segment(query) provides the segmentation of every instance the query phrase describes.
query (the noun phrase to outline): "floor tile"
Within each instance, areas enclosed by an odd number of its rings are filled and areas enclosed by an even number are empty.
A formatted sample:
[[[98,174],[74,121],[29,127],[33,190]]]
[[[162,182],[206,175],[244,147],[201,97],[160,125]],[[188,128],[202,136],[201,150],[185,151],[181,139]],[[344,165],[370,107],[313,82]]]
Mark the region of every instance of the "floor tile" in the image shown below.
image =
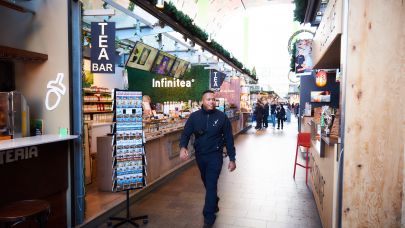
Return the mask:
[[[235,141],[235,145],[237,153],[237,169],[234,173],[227,170],[228,161],[226,158],[219,181],[218,194],[221,199],[219,203],[220,210],[214,227],[223,228],[253,227],[258,228],[300,228],[305,227],[318,228],[322,227],[320,221],[312,194],[305,183],[305,171],[298,168],[296,179],[292,178],[295,150],[297,122],[286,123],[284,131],[269,129],[257,132],[253,128],[244,134],[239,135]],[[202,213],[205,191],[200,178],[198,168],[194,165],[131,206],[131,210],[135,211],[140,214],[149,213],[150,218],[148,224],[140,227],[153,227],[198,228],[203,226],[203,217]],[[104,223],[103,227],[107,227]]]

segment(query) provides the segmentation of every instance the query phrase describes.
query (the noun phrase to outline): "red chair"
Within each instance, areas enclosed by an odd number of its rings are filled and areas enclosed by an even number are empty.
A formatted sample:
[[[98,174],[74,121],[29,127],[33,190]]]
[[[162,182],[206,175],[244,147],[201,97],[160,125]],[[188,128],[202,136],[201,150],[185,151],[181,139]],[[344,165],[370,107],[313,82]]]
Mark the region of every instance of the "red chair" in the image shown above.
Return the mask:
[[[309,149],[311,145],[311,133],[298,133],[297,141],[296,152],[295,161],[293,178],[295,179],[296,169],[297,165],[302,167],[306,169],[306,183],[307,185],[308,173],[308,169],[311,168],[308,164],[309,153]],[[298,152],[299,146],[305,147],[306,149],[306,163],[307,164],[303,165],[297,162]]]

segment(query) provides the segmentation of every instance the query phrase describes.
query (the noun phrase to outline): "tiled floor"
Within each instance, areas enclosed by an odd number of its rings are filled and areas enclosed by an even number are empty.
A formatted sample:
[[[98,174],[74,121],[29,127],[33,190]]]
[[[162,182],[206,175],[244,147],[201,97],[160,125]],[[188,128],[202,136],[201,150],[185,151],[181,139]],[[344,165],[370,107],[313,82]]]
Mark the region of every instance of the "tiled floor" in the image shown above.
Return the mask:
[[[238,136],[236,141],[237,157],[237,170],[231,173],[227,169],[228,159],[224,164],[219,182],[220,210],[214,227],[224,228],[233,227],[277,228],[290,227],[306,227],[314,228],[321,227],[321,223],[317,213],[315,202],[305,183],[305,174],[304,169],[298,168],[296,181],[292,177],[297,128],[296,119],[292,123],[286,125],[283,131],[270,128],[264,131],[256,132],[253,128],[244,134]],[[140,227],[172,228],[195,228],[202,227],[203,223],[202,209],[204,202],[204,189],[199,176],[198,168],[193,166],[162,187],[143,198],[130,208],[133,215],[144,214],[149,214],[149,223]]]

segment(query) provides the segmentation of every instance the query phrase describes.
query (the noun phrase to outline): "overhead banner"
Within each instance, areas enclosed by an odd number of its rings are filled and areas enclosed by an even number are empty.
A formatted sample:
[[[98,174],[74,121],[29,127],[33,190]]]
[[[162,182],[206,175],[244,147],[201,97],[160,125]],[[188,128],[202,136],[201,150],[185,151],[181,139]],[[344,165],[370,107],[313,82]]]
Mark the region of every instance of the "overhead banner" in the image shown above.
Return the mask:
[[[115,73],[115,22],[91,22],[91,33],[92,37],[91,42],[92,47],[91,48],[91,73]]]
[[[225,74],[216,70],[211,70],[210,73],[210,89],[217,90],[219,90],[226,76]]]

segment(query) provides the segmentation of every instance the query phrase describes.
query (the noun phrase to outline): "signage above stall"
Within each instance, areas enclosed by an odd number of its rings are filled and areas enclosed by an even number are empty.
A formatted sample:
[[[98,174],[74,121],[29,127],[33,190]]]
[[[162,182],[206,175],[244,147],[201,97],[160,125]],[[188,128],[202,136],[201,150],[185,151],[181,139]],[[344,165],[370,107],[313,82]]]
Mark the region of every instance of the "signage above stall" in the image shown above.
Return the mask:
[[[214,90],[219,90],[226,76],[225,74],[216,70],[211,70],[210,73],[210,88]]]
[[[312,44],[312,40],[308,39],[303,39],[305,40],[298,40],[296,43],[296,53],[294,53],[296,57],[295,58],[295,73],[297,76],[310,75],[312,74],[312,67],[313,69],[312,60],[312,47],[311,49]]]
[[[91,49],[91,73],[115,73],[115,22],[92,22],[91,25],[92,40],[91,41],[92,48]]]

